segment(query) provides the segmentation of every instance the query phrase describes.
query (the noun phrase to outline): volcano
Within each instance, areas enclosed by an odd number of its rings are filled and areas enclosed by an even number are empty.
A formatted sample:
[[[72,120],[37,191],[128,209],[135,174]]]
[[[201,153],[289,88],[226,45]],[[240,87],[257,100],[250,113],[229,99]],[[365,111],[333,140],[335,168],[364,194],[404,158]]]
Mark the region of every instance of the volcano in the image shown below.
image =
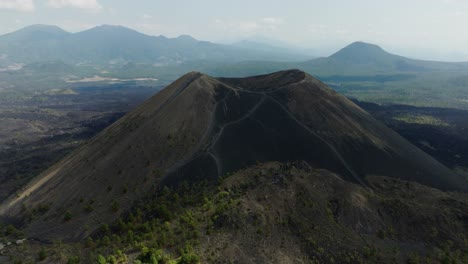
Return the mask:
[[[377,176],[391,177],[414,182],[442,190],[468,191],[466,181],[385,126],[345,97],[337,93],[315,78],[299,70],[288,70],[265,75],[242,78],[215,78],[196,72],[188,73],[129,113],[58,163],[37,177],[14,196],[3,202],[0,207],[0,217],[8,222],[18,222],[25,219],[24,212],[32,208],[47,208],[43,214],[23,224],[28,237],[39,237],[44,240],[60,239],[67,241],[78,241],[89,235],[104,223],[110,223],[131,207],[133,202],[145,194],[162,186],[176,186],[185,182],[214,181],[226,175],[263,162],[303,162],[314,168],[325,169],[346,180],[370,189],[369,178]]]

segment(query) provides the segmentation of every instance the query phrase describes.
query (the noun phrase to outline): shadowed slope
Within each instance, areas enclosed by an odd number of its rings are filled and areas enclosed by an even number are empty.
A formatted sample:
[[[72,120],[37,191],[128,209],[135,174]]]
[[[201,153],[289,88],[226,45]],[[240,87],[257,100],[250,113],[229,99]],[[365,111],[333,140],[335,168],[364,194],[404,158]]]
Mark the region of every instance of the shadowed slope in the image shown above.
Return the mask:
[[[3,218],[12,220],[24,218],[27,213],[42,205],[47,205],[50,209],[42,215],[32,215],[26,229],[29,236],[50,239],[58,238],[72,240],[81,239],[104,223],[109,223],[130,207],[133,201],[161,184],[178,185],[184,181],[214,180],[225,174],[265,161],[289,161],[302,160],[314,167],[327,169],[340,175],[345,179],[367,186],[367,176],[379,175],[402,178],[445,190],[467,190],[466,182],[446,168],[378,122],[363,110],[319,81],[301,71],[293,70],[241,79],[221,78],[217,79],[198,73],[188,73],[104,131],[95,138],[34,180],[16,196],[3,203],[0,208],[0,213]]]
[[[210,79],[197,73],[190,73],[181,78],[133,111],[102,132],[87,144],[79,148],[70,155],[34,180],[19,192],[19,196],[12,197],[1,205],[0,212],[4,218],[24,218],[24,212],[46,204],[50,209],[39,219],[34,219],[28,229],[29,235],[44,238],[64,238],[76,240],[87,235],[104,222],[109,222],[117,218],[121,209],[127,209],[135,199],[139,197],[157,183],[164,171],[186,155],[200,139],[209,123],[212,104],[210,101],[215,89]],[[68,213],[73,217],[66,222],[63,216]],[[112,203],[119,204],[117,210],[111,208]],[[91,229],[86,229],[87,224]]]

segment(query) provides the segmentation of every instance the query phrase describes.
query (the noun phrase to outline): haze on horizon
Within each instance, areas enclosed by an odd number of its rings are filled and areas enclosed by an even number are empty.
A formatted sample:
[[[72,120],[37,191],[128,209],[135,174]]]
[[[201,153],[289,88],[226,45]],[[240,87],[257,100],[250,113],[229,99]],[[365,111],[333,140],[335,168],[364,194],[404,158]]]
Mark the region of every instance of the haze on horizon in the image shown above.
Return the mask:
[[[325,56],[354,41],[363,41],[379,45],[388,51],[405,56],[424,59],[455,61],[468,60],[468,34],[465,29],[468,22],[468,1],[458,0],[390,0],[375,1],[369,0],[331,0],[327,1],[307,0],[292,0],[287,3],[279,0],[234,1],[204,0],[197,1],[183,0],[168,1],[141,0],[137,2],[115,0],[0,0],[0,34],[11,32],[32,24],[43,24],[56,25],[70,32],[76,32],[104,24],[122,25],[150,35],[162,35],[173,37],[187,33],[198,39],[222,43],[231,43],[246,39],[268,42],[272,45],[280,45],[301,48],[319,56]]]

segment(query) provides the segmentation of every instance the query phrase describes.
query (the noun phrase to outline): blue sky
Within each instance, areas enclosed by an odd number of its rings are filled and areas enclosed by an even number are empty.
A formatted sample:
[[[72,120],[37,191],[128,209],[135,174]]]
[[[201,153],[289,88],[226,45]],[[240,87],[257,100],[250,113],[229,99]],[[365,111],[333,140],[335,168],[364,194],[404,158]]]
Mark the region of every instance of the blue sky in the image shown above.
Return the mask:
[[[198,39],[227,43],[245,39],[262,37],[313,50],[320,55],[325,55],[351,42],[360,40],[377,44],[392,52],[413,57],[450,60],[468,60],[468,32],[466,28],[468,21],[468,1],[460,0],[291,0],[238,0],[234,1],[220,0],[134,0],[130,1],[116,0],[0,0],[0,34],[7,33],[32,24],[53,24],[72,32],[80,31],[102,24],[113,24],[126,26],[151,35],[164,35],[172,37],[188,33]]]

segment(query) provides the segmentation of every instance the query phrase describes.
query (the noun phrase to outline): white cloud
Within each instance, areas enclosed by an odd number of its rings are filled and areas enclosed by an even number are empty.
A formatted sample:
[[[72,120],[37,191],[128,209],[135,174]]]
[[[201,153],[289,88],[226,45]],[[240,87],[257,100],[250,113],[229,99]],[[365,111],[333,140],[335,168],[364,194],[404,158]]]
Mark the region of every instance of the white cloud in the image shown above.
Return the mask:
[[[456,3],[461,3],[464,1],[462,0],[442,0],[442,2],[449,3],[449,4]]]
[[[33,0],[0,0],[0,9],[8,9],[20,11],[25,12],[33,11],[35,7],[34,4]]]
[[[264,17],[261,21],[266,24],[276,25],[280,25],[284,23],[283,19],[279,18],[267,17],[265,19]]]
[[[141,32],[150,35],[157,35],[161,34],[161,31],[164,30],[164,26],[163,26],[159,24],[145,23],[138,23],[131,26],[132,27]]]
[[[284,20],[281,18],[267,17],[261,19],[260,22],[265,29],[272,30],[277,30],[280,26],[284,24]]]
[[[64,29],[70,32],[77,32],[85,30],[92,28],[96,26],[96,24],[88,23],[84,21],[66,20],[61,22],[61,27]]]
[[[270,17],[267,17],[255,20],[237,21],[227,21],[220,19],[215,19],[213,24],[216,28],[224,33],[240,34],[245,35],[260,34],[272,32],[278,30],[281,26],[285,24],[283,19]]]
[[[55,8],[59,8],[70,7],[83,9],[90,10],[98,10],[102,8],[102,7],[98,2],[97,0],[48,0],[47,4],[51,7]]]
[[[243,22],[239,22],[237,25],[238,30],[241,32],[249,33],[258,31],[260,27],[257,22],[252,22],[247,21]]]
[[[328,31],[329,29],[330,28],[326,25],[320,24],[312,24],[307,27],[308,31],[309,31],[313,33],[321,33],[325,31]]]
[[[115,16],[119,15],[119,11],[115,8],[110,7],[108,10],[108,13],[114,16]]]
[[[351,31],[347,29],[339,28],[340,29],[336,29],[335,32],[335,33],[339,35],[343,35],[350,34],[351,32]]]
[[[149,19],[153,18],[153,16],[148,14],[144,14],[142,15],[143,19]]]

